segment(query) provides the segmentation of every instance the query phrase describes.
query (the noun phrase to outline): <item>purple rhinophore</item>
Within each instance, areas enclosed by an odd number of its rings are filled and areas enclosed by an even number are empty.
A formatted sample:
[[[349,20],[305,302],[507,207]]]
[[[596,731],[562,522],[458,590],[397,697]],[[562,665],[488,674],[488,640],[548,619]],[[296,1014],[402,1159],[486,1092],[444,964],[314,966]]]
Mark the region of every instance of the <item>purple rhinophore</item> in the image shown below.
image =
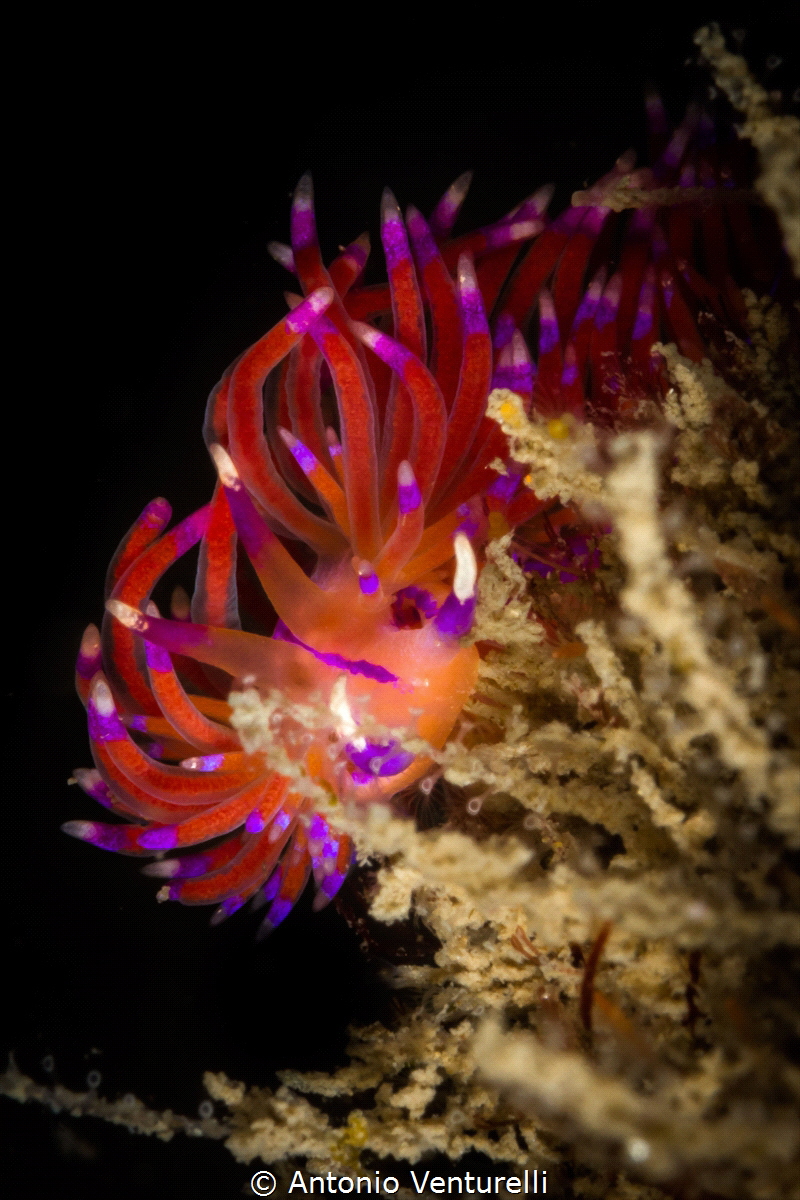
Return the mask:
[[[356,785],[363,786],[374,782],[374,777],[370,772],[355,768],[351,771],[351,779]]]
[[[472,626],[477,599],[473,596],[462,602],[451,592],[436,616],[435,623],[438,630],[443,634],[455,637],[461,637],[467,634]]]
[[[367,575],[359,575],[358,579],[361,592],[365,595],[374,595],[378,590],[380,586],[380,581],[376,573],[372,569]]]
[[[225,898],[219,906],[226,917],[239,910],[245,904],[245,898],[239,895],[233,895]]]
[[[554,349],[559,343],[560,337],[559,328],[552,300],[547,292],[543,289],[540,295],[539,330],[539,351],[540,357]]]
[[[438,256],[438,251],[433,237],[427,223],[421,213],[410,205],[407,211],[406,222],[413,246],[414,254],[419,267],[423,268]]]
[[[124,740],[127,736],[126,731],[115,709],[107,714],[102,714],[99,710],[91,697],[88,704],[88,729],[90,739],[103,742],[107,741]]]
[[[633,330],[631,335],[632,341],[636,341],[647,335],[653,327],[654,316],[652,308],[652,303],[653,299],[652,294],[646,297],[643,296],[638,308]]]
[[[298,208],[292,213],[291,228],[292,245],[295,250],[299,250],[313,244],[315,239],[315,223],[312,210]]]
[[[516,328],[512,326],[510,340],[496,353],[492,388],[505,387],[522,395],[528,395],[532,392],[536,374],[536,368],[531,358],[524,340]]]
[[[143,635],[147,641],[152,641],[164,649],[173,653],[184,653],[188,647],[206,645],[209,641],[209,634],[206,626],[188,621],[175,621],[147,615],[146,620],[146,627]],[[228,493],[229,497],[238,493]]]
[[[308,825],[307,834],[310,839],[318,840],[324,838],[328,832],[328,825],[324,818],[318,813],[314,813]]]
[[[338,852],[339,841],[335,839],[331,835],[325,840],[321,849],[321,859],[331,863],[335,863],[336,856]]]
[[[145,649],[145,657],[148,668],[158,672],[167,673],[172,671],[172,662],[169,653],[162,647],[146,639],[144,643]]]
[[[317,464],[316,458],[307,446],[296,438],[290,445],[291,452],[301,469],[304,473],[309,474],[314,471]]]
[[[245,822],[245,829],[248,833],[255,834],[261,833],[266,826],[266,822],[260,812],[256,810],[249,814]]]
[[[362,749],[350,743],[345,746],[345,750],[354,766],[372,777],[383,777],[395,775],[406,769],[414,760],[414,754],[403,749],[395,739],[387,743],[367,742]]]
[[[173,878],[191,878],[203,875],[210,869],[210,862],[208,856],[203,854],[196,854],[183,856],[178,860],[166,860],[169,861],[179,861],[179,866],[175,872]]]
[[[360,272],[364,268],[369,256],[369,251],[361,244],[356,241],[347,246],[344,256],[352,261]]]
[[[219,770],[224,764],[225,758],[222,752],[203,756],[197,756],[184,760],[181,765],[190,770],[203,773],[209,773]],[[191,767],[186,765],[191,763]]]
[[[170,536],[174,535],[176,556],[181,556],[188,552],[203,537],[207,530],[209,522],[211,505],[208,504],[188,517],[173,529]]]
[[[495,326],[495,330],[493,338],[493,348],[498,351],[502,349],[511,342],[516,328],[513,318],[508,313],[502,313],[498,318]]]
[[[462,284],[459,290],[460,294],[460,305],[465,335],[488,333],[488,325],[480,291],[477,287],[467,286]]]
[[[391,215],[385,219],[381,229],[381,238],[387,267],[390,271],[399,264],[410,260],[410,252],[405,228],[399,215]]]
[[[664,172],[663,167],[671,171],[678,167],[684,155],[695,121],[684,121],[675,131],[664,151],[659,162],[655,165],[654,170],[656,177],[663,177]]]
[[[429,226],[436,240],[440,242],[447,238],[456,220],[461,205],[451,200],[449,188],[437,205],[429,220]]]
[[[415,479],[411,484],[398,484],[398,507],[400,514],[404,515],[416,510],[422,504],[422,496]]]
[[[561,382],[563,386],[568,387],[575,383],[579,376],[580,372],[575,357],[566,361],[562,373]]]
[[[650,332],[654,322],[655,306],[655,270],[650,264],[645,275],[640,294],[636,319],[632,335],[632,341],[640,339]]]
[[[96,799],[111,793],[95,768],[76,768],[73,773],[73,778],[84,793]]]
[[[284,831],[291,823],[293,818],[291,814],[282,809],[274,816],[272,823],[273,830]]]
[[[141,520],[143,524],[151,528],[163,528],[171,518],[172,512],[171,506],[164,498],[157,498],[146,506],[142,514]]]
[[[399,374],[402,374],[409,359],[413,357],[412,352],[400,343],[388,335],[379,334],[370,344],[377,356]]]
[[[84,654],[83,649],[79,650],[76,662],[76,672],[80,678],[87,681],[91,681],[94,676],[102,666],[102,654],[99,645],[96,652],[90,655]]]
[[[333,899],[340,889],[347,875],[347,871],[343,872],[334,871],[326,875],[319,885],[319,890],[323,892],[329,899]]]
[[[139,845],[144,848],[155,850],[166,850],[173,849],[178,843],[178,826],[165,826],[160,828],[149,830],[139,835],[137,839]]]
[[[599,234],[611,210],[605,206],[596,205],[591,207],[585,217],[581,227],[581,232],[585,232],[590,236],[595,237]]]
[[[278,897],[272,904],[263,925],[274,928],[284,920],[291,910],[293,906],[293,901],[291,900]]]
[[[412,752],[400,749],[388,759],[385,759],[379,763],[374,759],[371,768],[373,772],[378,765],[377,774],[382,777],[389,777],[397,775],[406,770],[415,761],[415,756]]]
[[[523,241],[536,236],[545,226],[545,222],[540,218],[525,218],[519,213],[512,221],[505,220],[487,228],[483,231],[488,249],[499,249],[511,244]]]
[[[531,363],[524,363],[499,364],[495,369],[491,384],[492,389],[502,388],[520,394],[527,395],[533,390],[534,376]]]
[[[251,560],[260,553],[265,543],[270,541],[275,536],[259,515],[243,487],[239,486],[232,488],[226,488],[226,494],[237,532]],[[203,627],[196,626],[197,631],[203,629],[202,640],[208,640],[208,635]]]
[[[315,334],[321,327],[325,319],[323,315],[332,302],[333,296],[330,289],[325,289],[327,296],[318,294],[323,289],[319,289],[314,292],[285,318],[287,328],[290,332],[299,333],[305,333],[314,328]],[[329,332],[333,327],[329,323],[325,332]]]
[[[95,785],[86,789],[88,795],[89,795],[107,809],[113,809],[116,803],[115,798],[104,780],[98,779]]]
[[[292,247],[296,251],[316,243],[316,227],[313,203],[313,190],[310,175],[306,174],[299,181],[296,188],[291,209],[290,228]]]
[[[431,215],[429,224],[432,232],[437,241],[441,242],[449,236],[468,191],[472,177],[472,172],[465,172],[450,186],[439,201]]]
[[[572,327],[573,333],[585,321],[590,320],[594,317],[605,283],[605,271],[602,267],[588,287],[579,305],[574,318]]]
[[[595,327],[600,330],[616,319],[619,306],[621,290],[618,277],[614,276],[609,282],[598,303],[594,318]]]
[[[93,823],[93,830],[91,835],[82,839],[98,847],[115,852],[127,852],[131,849],[133,829],[128,825],[107,825],[99,823]]]
[[[265,902],[271,901],[276,896],[282,881],[282,873],[280,868],[273,872],[273,873],[263,887],[262,892]]]
[[[487,491],[487,495],[497,499],[504,503],[510,501],[517,489],[519,482],[522,477],[522,473],[510,473],[510,474],[498,476]]]
[[[381,666],[370,663],[365,660],[349,660],[336,653],[324,653],[318,651],[295,636],[282,621],[278,621],[272,636],[276,640],[280,640],[295,644],[308,651],[319,661],[331,666],[347,671],[352,674],[359,675],[384,683],[396,683],[399,677]]]
[[[585,217],[590,210],[583,206],[574,206],[567,209],[556,218],[550,227],[553,230],[572,233],[581,225]]]

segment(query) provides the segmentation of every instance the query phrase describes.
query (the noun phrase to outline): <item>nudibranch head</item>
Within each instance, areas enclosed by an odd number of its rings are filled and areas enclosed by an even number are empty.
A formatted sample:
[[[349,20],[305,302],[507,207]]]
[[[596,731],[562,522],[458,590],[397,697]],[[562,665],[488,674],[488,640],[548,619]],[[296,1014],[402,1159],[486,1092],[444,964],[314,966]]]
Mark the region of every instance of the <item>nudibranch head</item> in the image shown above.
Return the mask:
[[[167,531],[171,513],[166,500],[153,500],[130,530],[111,564],[103,632],[89,626],[76,664],[78,690],[87,707],[95,767],[74,773],[83,789],[124,821],[69,821],[66,831],[100,847],[138,856],[162,856],[145,871],[166,880],[162,895],[186,904],[216,904],[218,921],[254,897],[268,904],[266,930],[285,918],[313,872],[319,907],[337,893],[352,860],[352,845],[317,808],[319,792],[353,803],[384,802],[427,774],[475,686],[480,656],[469,639],[484,548],[488,539],[528,525],[522,540],[535,572],[591,571],[597,560],[582,533],[568,538],[554,532],[569,525],[564,509],[534,496],[485,407],[492,388],[511,389],[563,439],[578,420],[617,428],[662,398],[664,382],[655,342],[672,341],[695,362],[710,352],[697,323],[701,311],[736,328],[742,321],[742,299],[730,275],[730,258],[750,262],[753,241],[747,205],[732,206],[724,233],[714,232],[695,185],[723,190],[732,179],[704,149],[691,116],[665,143],[654,170],[636,172],[627,156],[572,208],[548,223],[549,189],[542,189],[494,224],[457,239],[449,237],[470,178],[456,180],[427,222],[414,207],[403,217],[391,192],[383,193],[381,235],[389,282],[360,287],[369,240],[356,239],[326,268],[318,246],[310,178],[300,180],[292,205],[291,246],[272,244],[273,256],[297,277],[304,296],[288,295],[290,312],[231,365],[209,398],[204,433],[219,479],[210,503]],[[230,723],[229,693],[249,688],[274,701],[275,754],[247,753]],[[166,569],[199,543],[199,565],[192,603],[174,602],[171,620],[160,616],[150,596]],[[270,637],[241,629],[237,575],[245,556],[259,579]],[[635,185],[641,200],[631,219],[620,218],[607,198],[627,184]],[[686,188],[687,202],[660,203],[668,189]],[[692,262],[699,236],[707,279]]]

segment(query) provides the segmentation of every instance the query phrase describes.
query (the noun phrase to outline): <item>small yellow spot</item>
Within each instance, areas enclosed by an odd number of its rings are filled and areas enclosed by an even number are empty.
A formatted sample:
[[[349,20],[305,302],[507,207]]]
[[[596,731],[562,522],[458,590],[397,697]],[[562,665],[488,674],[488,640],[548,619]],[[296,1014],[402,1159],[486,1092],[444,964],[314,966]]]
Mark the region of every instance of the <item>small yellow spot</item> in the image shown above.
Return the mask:
[[[571,432],[569,423],[563,418],[554,418],[549,421],[547,426],[550,436],[557,440],[563,440],[569,437]]]
[[[524,479],[523,482],[526,487],[532,488],[533,484],[533,478],[531,474],[527,474]]]
[[[491,540],[497,539],[504,536],[508,533],[510,528],[503,514],[497,511],[492,511],[489,515],[488,521],[489,531],[489,536]]]
[[[368,1137],[368,1124],[362,1112],[357,1109],[349,1114],[347,1126],[343,1134],[342,1139],[345,1143],[355,1147],[362,1147],[366,1144]]]
[[[369,1135],[368,1124],[361,1110],[355,1110],[349,1114],[347,1125],[339,1131],[331,1146],[331,1159],[344,1170],[359,1170],[359,1151],[366,1145]]]
[[[510,401],[504,401],[500,407],[500,414],[505,420],[510,420],[518,414],[516,408]]]

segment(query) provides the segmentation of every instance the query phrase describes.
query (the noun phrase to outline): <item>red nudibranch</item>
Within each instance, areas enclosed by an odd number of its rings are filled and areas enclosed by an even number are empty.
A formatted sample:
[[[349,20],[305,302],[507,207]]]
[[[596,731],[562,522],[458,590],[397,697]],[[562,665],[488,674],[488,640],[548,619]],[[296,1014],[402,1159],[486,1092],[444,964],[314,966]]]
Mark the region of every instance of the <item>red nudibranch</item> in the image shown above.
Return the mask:
[[[577,205],[550,222],[545,215],[552,189],[542,189],[490,227],[450,239],[470,178],[457,179],[427,221],[412,207],[403,218],[390,191],[383,195],[381,236],[389,283],[358,287],[369,247],[362,236],[325,267],[317,241],[310,178],[300,180],[292,207],[291,246],[272,245],[273,256],[297,276],[305,298],[289,296],[291,312],[228,368],[209,400],[204,434],[219,477],[211,502],[165,533],[172,512],[164,499],[149,504],[123,541],[109,569],[107,609],[102,632],[89,625],[77,661],[77,687],[88,713],[94,768],[74,772],[80,786],[123,822],[68,821],[65,831],[95,845],[131,855],[158,857],[144,872],[168,880],[162,893],[185,904],[216,904],[215,922],[253,898],[268,905],[265,931],[285,918],[313,872],[319,907],[336,894],[351,864],[353,846],[315,808],[312,789],[297,786],[303,777],[347,801],[386,801],[430,771],[431,759],[406,748],[411,736],[441,749],[475,685],[479,656],[468,638],[486,540],[533,521],[547,506],[528,490],[499,429],[486,415],[487,396],[495,386],[516,391],[533,414],[616,427],[634,417],[639,399],[660,400],[664,381],[654,342],[670,341],[695,362],[709,353],[697,323],[700,312],[738,331],[744,309],[730,262],[762,268],[747,205],[698,204],[696,186],[720,189],[737,183],[695,112],[670,136],[658,103],[648,111],[659,155],[654,169],[634,172],[628,155]],[[280,729],[295,774],[283,775],[258,754],[246,754],[230,723],[229,690],[279,691],[288,704]],[[166,569],[199,542],[199,566],[191,609],[162,619],[149,597]],[[270,637],[242,631],[237,604],[237,555],[245,552],[278,619]],[[686,187],[693,198],[661,208],[655,201],[621,217],[602,201],[626,175],[641,190]],[[327,728],[301,728],[288,713],[292,703],[312,700],[331,714]],[[506,475],[491,468],[498,458],[506,461]]]

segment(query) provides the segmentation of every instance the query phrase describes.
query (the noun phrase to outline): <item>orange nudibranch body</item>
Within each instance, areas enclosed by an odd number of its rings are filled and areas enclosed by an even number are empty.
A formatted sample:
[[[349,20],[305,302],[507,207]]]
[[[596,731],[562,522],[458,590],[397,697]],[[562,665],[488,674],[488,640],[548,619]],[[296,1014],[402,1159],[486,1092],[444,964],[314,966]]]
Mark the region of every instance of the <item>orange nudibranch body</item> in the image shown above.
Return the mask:
[[[479,657],[469,638],[486,540],[516,528],[522,568],[567,582],[597,565],[589,531],[567,532],[577,516],[533,495],[485,407],[492,387],[509,388],[561,438],[588,415],[599,427],[618,428],[663,396],[664,376],[654,343],[671,340],[695,362],[709,352],[698,326],[738,328],[744,306],[729,264],[754,260],[749,211],[740,205],[705,256],[714,279],[704,280],[687,257],[711,230],[711,210],[692,201],[663,210],[655,202],[622,219],[602,202],[633,168],[627,155],[582,201],[549,223],[545,213],[552,189],[542,189],[497,223],[452,241],[450,235],[470,178],[456,180],[427,222],[413,207],[403,217],[391,193],[383,194],[381,236],[389,283],[359,287],[369,241],[359,237],[326,268],[319,251],[309,177],[300,180],[292,205],[291,246],[273,245],[272,254],[297,277],[303,296],[289,296],[290,312],[228,369],[208,401],[204,433],[219,479],[210,504],[167,531],[171,510],[163,499],[152,502],[131,529],[110,566],[103,634],[90,625],[81,644],[76,683],[88,710],[94,767],[74,773],[84,790],[121,818],[121,822],[69,821],[66,831],[97,846],[137,856],[160,856],[144,871],[167,881],[161,895],[188,904],[216,904],[215,922],[251,899],[268,903],[265,931],[283,920],[313,873],[319,906],[335,895],[351,865],[353,846],[314,806],[314,785],[348,803],[384,802],[422,777],[455,728],[476,681]],[[689,116],[651,172],[637,172],[637,189],[693,186],[707,151]],[[273,752],[245,753],[230,723],[229,693],[250,688],[264,699]],[[149,598],[165,570],[199,542],[195,596],[173,604],[173,619],[162,619]],[[239,593],[254,571],[260,585],[259,634],[241,629]]]

